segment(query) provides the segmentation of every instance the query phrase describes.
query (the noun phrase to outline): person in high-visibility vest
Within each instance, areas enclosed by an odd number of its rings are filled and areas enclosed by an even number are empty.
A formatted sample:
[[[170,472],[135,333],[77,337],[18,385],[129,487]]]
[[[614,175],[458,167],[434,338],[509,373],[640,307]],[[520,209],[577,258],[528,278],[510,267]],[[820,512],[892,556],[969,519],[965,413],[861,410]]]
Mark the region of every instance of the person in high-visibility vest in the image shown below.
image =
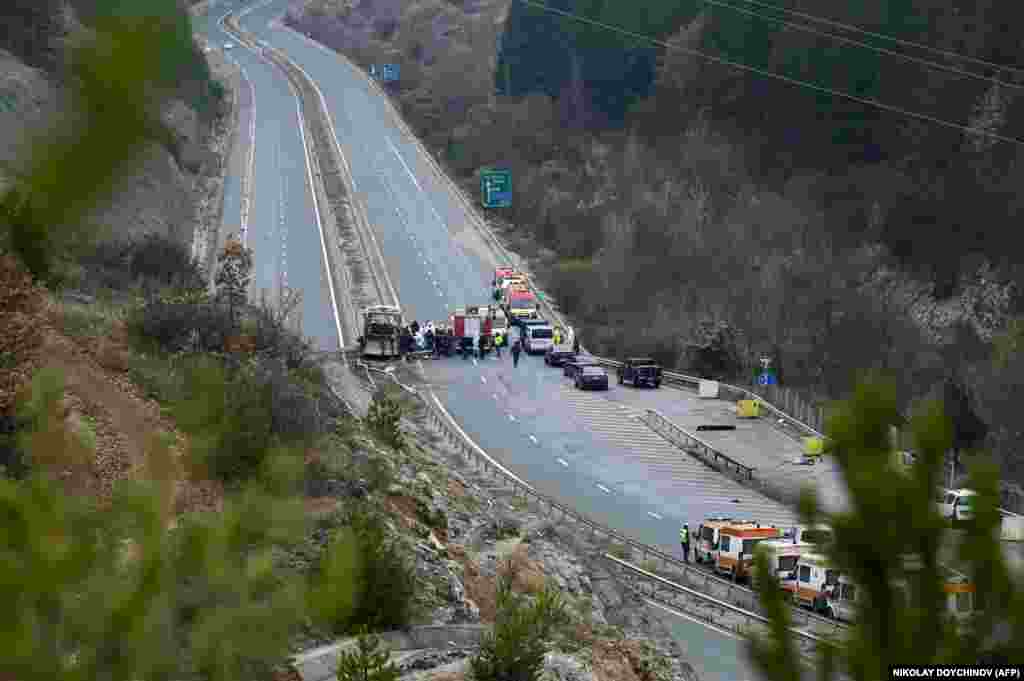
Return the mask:
[[[497,331],[494,338],[494,342],[496,353],[496,358],[501,358],[501,349],[504,343],[504,335],[501,331]]]
[[[680,538],[680,541],[683,553],[684,562],[689,563],[689,557],[690,543],[688,525],[684,524],[680,530],[679,534]]]

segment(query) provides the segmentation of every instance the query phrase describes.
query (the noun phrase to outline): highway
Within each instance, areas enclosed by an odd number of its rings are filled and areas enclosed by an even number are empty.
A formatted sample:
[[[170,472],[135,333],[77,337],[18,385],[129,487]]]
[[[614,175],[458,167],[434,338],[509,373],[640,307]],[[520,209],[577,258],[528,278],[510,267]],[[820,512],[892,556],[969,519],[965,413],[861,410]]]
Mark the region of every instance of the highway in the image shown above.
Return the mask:
[[[677,532],[682,521],[694,528],[707,515],[728,514],[786,526],[795,523],[793,511],[709,469],[662,440],[634,418],[646,400],[655,400],[663,412],[690,399],[686,393],[669,388],[647,393],[614,385],[608,394],[576,393],[558,369],[547,368],[540,357],[525,357],[516,368],[507,353],[500,361],[494,357],[478,362],[453,359],[424,363],[423,374],[447,409],[478,444],[540,490],[622,533],[678,554]],[[480,241],[466,209],[412,141],[405,136],[377,91],[344,59],[276,23],[288,0],[250,4],[239,18],[244,29],[290,56],[321,88],[340,145],[354,176],[355,195],[385,256],[389,278],[408,319],[444,319],[455,306],[486,301],[494,259]],[[247,240],[259,254],[261,242],[269,245],[258,261],[271,277],[284,270],[272,249],[277,239],[287,242],[289,284],[319,292],[320,255],[309,194],[301,180],[305,170],[295,116],[295,99],[282,75],[248,51],[238,48],[230,53],[244,66],[255,89],[256,144],[253,175],[254,201]],[[735,638],[678,617],[671,626],[707,680],[754,678]],[[308,295],[304,303],[306,335],[322,319],[321,341],[332,341],[329,297]],[[214,23],[227,6],[213,9],[205,27],[213,44],[232,42]]]
[[[768,523],[792,524],[795,519],[790,509],[750,491],[688,458],[629,417],[636,412],[599,395],[572,392],[558,370],[547,368],[539,357],[524,358],[515,372],[508,354],[501,362],[492,357],[477,364],[456,359],[426,363],[424,374],[446,407],[482,447],[539,488],[607,524],[644,541],[678,551],[677,532],[682,521],[697,525],[707,514],[736,513]],[[382,250],[395,289],[408,319],[443,319],[453,307],[486,300],[493,261],[473,240],[471,220],[462,204],[402,132],[382,98],[347,61],[273,22],[287,3],[279,0],[255,4],[239,21],[248,32],[285,52],[318,83],[333,119],[339,141],[354,175],[356,192]],[[665,388],[658,395],[669,402],[686,394]],[[611,394],[624,396],[633,389],[613,386]]]
[[[231,232],[241,233],[245,245],[253,250],[252,298],[257,302],[264,291],[271,302],[277,303],[283,285],[302,292],[302,300],[295,318],[301,319],[303,335],[312,339],[319,350],[336,350],[339,344],[326,282],[320,241],[300,129],[297,102],[284,75],[276,68],[250,51],[237,46],[223,53],[241,68],[244,76],[237,144],[233,150],[225,192],[222,235]],[[230,6],[222,5],[211,9],[204,19],[198,21],[212,47],[220,49],[236,40],[224,32],[218,22]],[[248,187],[251,200],[243,233],[243,190]],[[254,112],[254,126],[249,125]]]

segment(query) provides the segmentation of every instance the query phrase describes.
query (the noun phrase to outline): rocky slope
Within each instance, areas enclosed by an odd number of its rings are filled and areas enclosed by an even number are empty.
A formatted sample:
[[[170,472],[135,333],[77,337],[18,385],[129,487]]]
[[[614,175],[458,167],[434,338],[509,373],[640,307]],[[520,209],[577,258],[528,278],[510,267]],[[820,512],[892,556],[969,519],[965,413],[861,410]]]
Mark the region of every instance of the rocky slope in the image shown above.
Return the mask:
[[[377,501],[389,518],[389,529],[406,544],[414,557],[421,601],[429,615],[422,623],[433,625],[491,623],[495,615],[497,577],[504,573],[513,574],[513,589],[530,597],[550,579],[563,592],[573,617],[572,631],[546,659],[547,678],[571,681],[690,681],[698,678],[663,623],[604,567],[599,555],[608,549],[607,542],[576,537],[572,529],[547,520],[514,495],[512,487],[474,468],[436,431],[414,399],[405,399],[403,427],[412,443],[406,454],[383,451],[366,442],[364,458],[382,461],[393,481]],[[469,651],[430,651],[403,659],[401,667],[408,678],[458,680],[466,675]],[[337,479],[324,485],[334,491],[325,497],[322,510],[329,510],[336,504],[330,498],[352,495],[353,486]],[[301,643],[304,650],[334,641],[310,639]],[[413,376],[402,376],[400,380],[415,380]]]

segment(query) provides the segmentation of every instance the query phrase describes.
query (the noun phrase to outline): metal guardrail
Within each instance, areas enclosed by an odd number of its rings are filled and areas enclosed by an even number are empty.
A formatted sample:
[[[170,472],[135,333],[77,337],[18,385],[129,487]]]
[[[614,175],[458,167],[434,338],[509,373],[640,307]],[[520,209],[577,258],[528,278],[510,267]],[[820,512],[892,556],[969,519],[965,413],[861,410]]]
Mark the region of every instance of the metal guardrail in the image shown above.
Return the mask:
[[[732,468],[736,476],[747,481],[753,481],[755,468],[743,464],[720,452],[704,441],[683,428],[677,425],[656,410],[647,408],[640,418],[648,427],[680,448],[696,456],[718,470],[722,472],[722,464]]]
[[[458,447],[465,458],[487,472],[496,472],[512,483],[514,496],[521,495],[536,502],[542,509],[547,508],[546,518],[559,512],[561,520],[569,520],[589,529],[592,537],[600,535],[640,553],[644,561],[654,559],[675,571],[679,572],[692,583],[701,583],[707,591],[714,585],[725,592],[726,596],[733,604],[746,609],[759,608],[759,597],[754,590],[742,586],[685,562],[658,548],[635,540],[605,526],[545,495],[501,465],[470,439],[441,405],[436,395],[431,393],[429,398],[421,392],[408,388],[411,393],[420,397],[431,420],[454,446]],[[795,621],[801,619],[808,624],[814,622],[823,623],[837,630],[845,629],[845,625],[795,606],[791,606]]]
[[[643,579],[651,588],[649,593],[630,584],[634,591],[670,606],[682,609],[684,605],[679,602],[678,596],[684,595],[709,605],[726,610],[743,618],[746,623],[755,623],[770,626],[772,621],[760,614],[725,601],[713,597],[696,590],[669,580],[613,555],[606,553],[601,556],[621,572],[621,574]],[[834,639],[824,637],[796,628],[790,627],[789,632],[808,642],[838,645]],[[666,598],[659,590],[668,590],[673,595]],[[835,628],[836,632],[842,631]]]

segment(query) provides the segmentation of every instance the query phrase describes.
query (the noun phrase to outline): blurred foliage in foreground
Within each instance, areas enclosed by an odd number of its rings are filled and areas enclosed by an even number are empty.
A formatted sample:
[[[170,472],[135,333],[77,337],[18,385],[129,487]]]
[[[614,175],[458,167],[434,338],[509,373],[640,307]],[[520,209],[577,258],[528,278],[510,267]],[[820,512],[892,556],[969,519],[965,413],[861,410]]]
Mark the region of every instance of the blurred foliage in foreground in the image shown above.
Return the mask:
[[[308,613],[346,620],[354,601],[351,576],[359,560],[349,543],[339,542],[320,572],[321,581],[311,591],[300,577],[283,577],[274,568],[273,549],[286,547],[305,535],[302,504],[296,492],[301,482],[301,457],[278,450],[262,456],[265,463],[257,480],[225,500],[223,512],[185,516],[174,522],[170,514],[181,469],[166,442],[154,437],[143,480],[120,482],[108,504],[73,492],[58,474],[89,463],[87,440],[67,431],[58,407],[63,388],[59,375],[46,371],[38,375],[26,405],[32,427],[25,437],[34,472],[20,483],[0,477],[0,555],[0,598],[12,605],[10,617],[0,618],[0,677],[24,681],[102,679],[113,681],[172,679],[230,680],[268,678],[271,667],[285,658],[290,637]]]
[[[889,664],[960,664],[1019,661],[1019,652],[1024,649],[1024,593],[1010,573],[999,542],[998,472],[991,464],[977,463],[969,486],[978,492],[974,518],[963,524],[965,540],[960,544],[957,565],[975,583],[981,608],[966,629],[959,630],[947,616],[940,557],[947,527],[934,505],[934,491],[940,486],[943,455],[951,445],[952,429],[938,401],[923,405],[911,423],[918,455],[915,463],[905,471],[893,462],[889,428],[900,422],[894,386],[875,376],[859,384],[851,399],[834,410],[827,424],[832,450],[848,489],[853,511],[831,514],[823,512],[815,495],[807,491],[801,500],[801,519],[808,525],[824,522],[832,527],[835,541],[826,547],[825,555],[857,584],[862,598],[846,646],[822,646],[817,672],[820,679],[832,679],[841,669],[857,681],[879,681],[888,677]],[[773,623],[771,637],[752,639],[754,657],[767,679],[778,681],[802,678],[795,638],[786,631],[793,621],[775,577],[761,581],[761,599]],[[758,574],[768,574],[767,557],[758,553]],[[918,569],[905,570],[903,556],[915,556]],[[905,593],[895,585],[899,582],[908,585]]]
[[[59,261],[68,256],[69,248],[88,239],[88,231],[80,226],[91,208],[110,194],[118,177],[130,172],[149,142],[165,142],[171,134],[159,117],[163,107],[175,95],[183,68],[195,62],[195,52],[188,15],[171,0],[151,0],[140,3],[97,3],[88,19],[90,28],[67,37],[63,58],[67,67],[66,107],[62,118],[35,139],[28,156],[12,168],[13,182],[0,199],[0,247],[14,251],[36,279],[51,285],[60,284]]]

